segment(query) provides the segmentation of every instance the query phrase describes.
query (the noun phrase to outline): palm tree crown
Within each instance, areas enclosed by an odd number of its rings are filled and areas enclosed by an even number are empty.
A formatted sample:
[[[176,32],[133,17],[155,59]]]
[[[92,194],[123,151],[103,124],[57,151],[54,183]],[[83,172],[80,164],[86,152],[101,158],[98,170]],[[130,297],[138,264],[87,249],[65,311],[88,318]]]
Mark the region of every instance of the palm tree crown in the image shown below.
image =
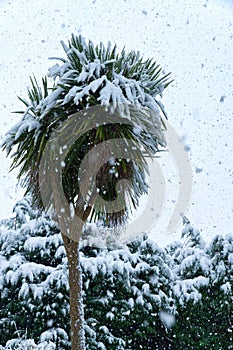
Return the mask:
[[[164,124],[159,112],[165,113],[157,98],[170,83],[169,75],[162,74],[162,68],[151,59],[144,60],[138,52],[132,51],[128,53],[124,49],[118,53],[116,45],[112,47],[110,43],[106,46],[101,43],[96,47],[91,41],[87,43],[83,37],[73,35],[67,46],[62,43],[66,55],[66,59],[58,58],[62,64],[56,64],[48,71],[48,77],[53,79],[53,85],[49,89],[46,77],[42,79],[42,88],[35,78],[31,78],[31,88],[28,92],[28,100],[20,99],[26,107],[25,111],[16,112],[22,114],[22,119],[7,134],[2,146],[7,151],[7,155],[11,154],[13,159],[11,169],[21,166],[18,177],[22,178],[26,191],[31,193],[36,204],[43,207],[39,191],[39,164],[46,144],[52,132],[62,124],[71,115],[93,106],[100,105],[107,108],[110,113],[116,113],[119,117],[119,123],[100,125],[84,134],[70,149],[63,172],[63,185],[67,200],[74,204],[79,194],[78,171],[85,155],[96,145],[106,140],[118,138],[131,140],[141,147],[147,155],[152,156],[165,145],[162,129]],[[107,201],[113,201],[117,195],[115,189],[117,180],[127,178],[132,185],[129,195],[132,205],[137,206],[139,196],[147,191],[145,176],[146,162],[142,152],[135,163],[133,160],[128,161],[124,158],[116,158],[113,163],[108,162],[102,166],[97,175],[96,180],[100,195]],[[127,217],[128,209],[116,213],[106,215],[105,208],[100,211],[93,208],[90,215],[93,220],[101,218],[108,224],[116,224],[123,221]],[[121,118],[127,118],[132,122],[128,125],[121,123]],[[83,119],[83,123],[87,124],[88,120]]]

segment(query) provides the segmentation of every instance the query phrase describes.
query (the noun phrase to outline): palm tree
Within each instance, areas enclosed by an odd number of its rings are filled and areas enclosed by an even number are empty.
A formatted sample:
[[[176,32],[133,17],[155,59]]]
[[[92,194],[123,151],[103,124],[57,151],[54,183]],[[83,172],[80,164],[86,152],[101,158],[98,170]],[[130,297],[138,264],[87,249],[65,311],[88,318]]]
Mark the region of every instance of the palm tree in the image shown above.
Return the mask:
[[[67,57],[58,59],[63,63],[54,65],[49,71],[48,76],[54,80],[52,88],[48,88],[47,77],[42,78],[42,87],[34,77],[30,79],[32,87],[28,91],[28,100],[20,98],[27,109],[16,113],[22,113],[22,119],[8,132],[2,146],[13,158],[11,169],[21,166],[17,177],[22,180],[27,192],[31,194],[35,205],[43,210],[45,206],[40,189],[40,165],[46,145],[54,130],[58,130],[72,115],[86,111],[90,114],[95,106],[102,106],[106,111],[109,122],[90,128],[90,120],[96,117],[94,113],[90,119],[83,114],[83,133],[71,146],[65,160],[65,165],[62,171],[62,184],[67,202],[73,205],[76,215],[82,219],[83,224],[88,220],[96,221],[101,220],[106,225],[111,227],[125,223],[130,211],[131,205],[136,208],[138,204],[138,198],[147,191],[146,178],[146,155],[153,157],[165,144],[162,130],[164,125],[159,110],[165,115],[162,106],[156,97],[162,94],[163,90],[170,84],[169,75],[162,74],[162,68],[151,59],[144,60],[138,52],[132,51],[128,53],[124,49],[119,53],[116,46],[112,47],[110,43],[105,47],[101,42],[97,47],[91,41],[87,43],[82,36],[73,36],[67,45],[62,43]],[[102,207],[96,206],[96,194],[91,186],[85,198],[81,193],[78,173],[84,159],[94,147],[105,141],[120,139],[127,145],[129,140],[137,146],[139,151],[136,158],[133,154],[129,160],[120,156],[105,162],[98,171],[95,179],[99,197],[103,199]],[[81,272],[79,262],[78,241],[65,232],[61,232],[68,259],[70,291],[71,339],[72,350],[85,349],[84,329],[83,325],[82,288]],[[122,198],[122,205],[121,210],[109,213],[106,203],[113,202],[117,197],[116,186],[118,179],[127,179],[131,186]],[[48,188],[47,202],[52,201],[54,188]],[[111,117],[113,113],[118,119],[111,123]],[[129,122],[125,122],[125,117]]]

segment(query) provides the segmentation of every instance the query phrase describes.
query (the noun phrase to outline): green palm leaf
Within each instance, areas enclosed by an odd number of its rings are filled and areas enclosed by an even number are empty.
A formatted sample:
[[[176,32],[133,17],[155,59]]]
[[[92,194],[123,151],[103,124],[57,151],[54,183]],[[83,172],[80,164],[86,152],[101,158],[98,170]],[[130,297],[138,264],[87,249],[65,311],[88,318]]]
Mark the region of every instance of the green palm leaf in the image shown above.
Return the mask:
[[[124,111],[136,127],[140,126],[141,132],[137,133],[131,125],[121,124],[121,110],[119,114],[119,123],[99,126],[83,134],[70,149],[66,161],[66,166],[63,171],[63,185],[67,200],[75,205],[79,194],[79,187],[78,172],[83,159],[94,146],[104,141],[119,138],[133,141],[143,149],[145,154],[152,157],[165,145],[162,130],[163,125],[160,119],[154,121],[148,110],[152,109],[157,113],[158,106],[165,113],[160,103],[156,98],[171,83],[170,74],[162,74],[162,68],[152,59],[143,59],[138,52],[126,52],[125,48],[118,53],[116,45],[112,47],[109,42],[106,47],[102,44],[95,46],[90,40],[87,44],[82,36],[73,35],[67,45],[62,43],[67,58],[59,58],[61,65],[57,64],[49,70],[49,77],[55,81],[49,89],[47,77],[42,78],[42,84],[38,83],[35,77],[30,77],[31,87],[28,91],[28,99],[18,97],[26,109],[15,112],[23,115],[21,122],[15,125],[8,133],[1,147],[12,157],[11,169],[20,167],[18,178],[22,179],[27,192],[31,193],[36,204],[43,208],[39,190],[39,165],[46,144],[53,131],[61,125],[69,116],[87,108],[100,104],[104,106],[108,104],[114,105],[116,96],[114,91],[118,91],[117,109],[124,102]],[[95,220],[103,219],[106,224],[114,224],[123,223],[127,217],[130,207],[135,208],[138,204],[138,199],[146,190],[145,180],[146,174],[146,158],[140,152],[136,163],[127,163],[125,159],[115,159],[114,169],[119,175],[119,179],[126,178],[131,184],[131,188],[123,198],[123,210],[113,214],[108,214],[105,206],[97,210],[94,205],[90,212],[90,219]],[[113,201],[116,197],[116,178],[109,173],[111,166],[108,161],[99,171],[99,180],[100,194],[105,201]],[[105,101],[103,92],[108,86],[112,87],[108,97]],[[83,127],[86,131],[88,120],[83,120]],[[85,204],[91,195],[91,189],[84,200]],[[129,102],[129,106],[125,105],[125,101]]]

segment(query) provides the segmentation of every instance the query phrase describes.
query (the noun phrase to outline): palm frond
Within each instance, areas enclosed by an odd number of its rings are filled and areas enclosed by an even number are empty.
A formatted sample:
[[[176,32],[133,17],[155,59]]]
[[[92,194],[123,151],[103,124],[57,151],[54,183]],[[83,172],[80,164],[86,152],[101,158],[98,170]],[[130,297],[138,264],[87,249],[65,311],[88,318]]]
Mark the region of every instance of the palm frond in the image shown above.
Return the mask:
[[[34,76],[30,78],[31,87],[28,91],[27,99],[18,97],[24,106],[24,110],[15,112],[22,115],[21,122],[16,124],[7,134],[2,147],[12,158],[11,169],[20,168],[18,178],[22,179],[27,192],[31,192],[37,205],[43,207],[39,189],[39,168],[42,155],[46,144],[53,131],[59,127],[71,115],[90,107],[98,105],[119,107],[118,113],[119,123],[100,125],[88,132],[84,132],[71,148],[66,160],[66,166],[63,170],[63,185],[67,200],[75,205],[80,192],[79,185],[78,172],[83,159],[94,146],[104,141],[119,138],[126,141],[130,140],[141,147],[144,151],[139,153],[138,157],[133,161],[133,154],[130,162],[123,158],[115,158],[114,168],[120,179],[127,179],[132,186],[122,198],[122,210],[115,213],[110,214],[104,205],[97,210],[93,207],[90,213],[90,219],[96,220],[101,219],[108,225],[123,223],[127,217],[129,208],[137,206],[139,197],[147,191],[145,179],[146,173],[146,161],[145,154],[151,157],[160,150],[160,146],[164,146],[164,140],[162,131],[163,123],[159,117],[154,121],[151,110],[157,113],[158,108],[166,115],[161,104],[157,98],[171,82],[170,74],[163,74],[162,68],[152,59],[143,59],[139,52],[132,51],[127,53],[124,47],[119,53],[116,45],[94,45],[91,41],[87,42],[82,36],[73,35],[67,45],[62,41],[63,48],[66,54],[66,59],[58,58],[61,64],[57,64],[49,70],[49,77],[53,78],[55,84],[49,89],[47,77],[43,77],[40,85]],[[113,201],[117,198],[116,189],[117,179],[114,174],[111,163],[107,162],[99,170],[96,180],[100,189],[100,196],[107,202]],[[125,113],[132,123],[128,125],[121,123],[121,118]],[[86,130],[89,121],[84,118],[83,123],[79,128]],[[91,188],[86,198],[83,199],[87,208],[91,192]],[[140,132],[135,131],[133,125],[140,128]]]

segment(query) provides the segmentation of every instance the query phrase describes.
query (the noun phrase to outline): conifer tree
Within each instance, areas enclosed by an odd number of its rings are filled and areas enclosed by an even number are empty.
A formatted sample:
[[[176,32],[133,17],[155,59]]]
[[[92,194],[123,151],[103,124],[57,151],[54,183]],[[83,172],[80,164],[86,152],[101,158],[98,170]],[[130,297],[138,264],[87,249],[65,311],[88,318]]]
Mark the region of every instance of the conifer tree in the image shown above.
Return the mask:
[[[87,350],[148,349],[175,349],[194,348],[203,349],[207,348],[219,350],[231,349],[232,339],[233,237],[231,233],[225,237],[218,235],[209,243],[204,242],[199,232],[186,220],[181,242],[174,242],[162,250],[156,243],[145,236],[132,242],[126,246],[116,240],[107,246],[103,228],[90,224],[85,230],[80,243],[80,258],[83,277],[83,298],[85,310],[85,333]],[[35,350],[70,349],[68,264],[63,242],[56,223],[46,214],[31,208],[31,197],[26,197],[14,206],[14,218],[0,221],[0,350],[26,349]],[[95,245],[98,237],[98,247]],[[1,348],[7,343],[8,347]]]

